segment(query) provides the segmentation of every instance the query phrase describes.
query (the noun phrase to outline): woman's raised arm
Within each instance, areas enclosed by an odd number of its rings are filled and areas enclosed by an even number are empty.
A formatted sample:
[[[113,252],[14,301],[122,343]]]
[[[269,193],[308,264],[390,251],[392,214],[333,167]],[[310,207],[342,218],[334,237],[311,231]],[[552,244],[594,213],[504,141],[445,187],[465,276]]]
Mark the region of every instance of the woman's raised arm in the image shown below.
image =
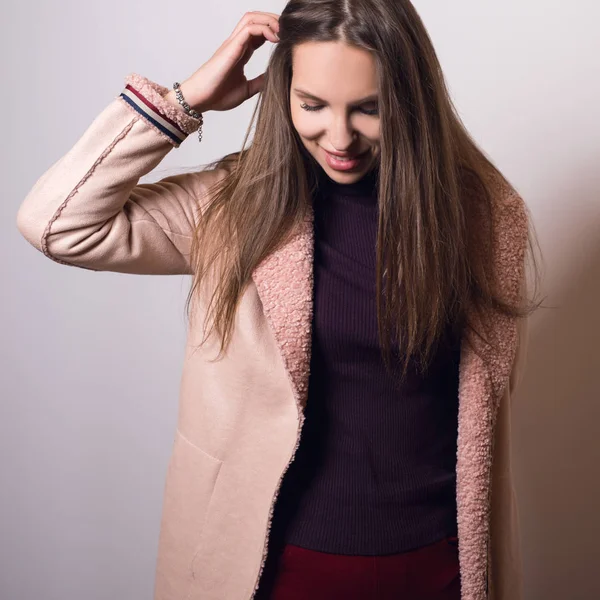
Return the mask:
[[[125,78],[125,88],[93,121],[72,148],[49,168],[35,183],[20,206],[17,216],[17,226],[24,237],[35,247],[56,262],[92,270],[144,274],[181,274],[189,272],[189,249],[200,200],[207,182],[215,175],[209,171],[170,176],[155,183],[138,184],[139,179],[153,170],[169,152],[199,127],[200,122],[162,98],[170,90],[134,73]]]
[[[139,179],[153,170],[169,152],[200,127],[200,120],[188,115],[174,100],[171,90],[133,72],[126,77],[124,90],[98,115],[71,149],[51,166],[35,183],[18,209],[17,226],[25,238],[48,257],[59,263],[99,271],[145,274],[186,274],[190,272],[189,255],[196,224],[207,190],[220,174],[214,170],[170,176],[155,183],[139,184]],[[182,84],[181,89],[188,97],[184,97],[198,112],[232,109],[260,91],[263,84],[263,75],[247,81],[243,68],[255,50],[267,40],[277,42],[278,16],[272,13],[250,12],[245,14],[231,34],[208,61]]]

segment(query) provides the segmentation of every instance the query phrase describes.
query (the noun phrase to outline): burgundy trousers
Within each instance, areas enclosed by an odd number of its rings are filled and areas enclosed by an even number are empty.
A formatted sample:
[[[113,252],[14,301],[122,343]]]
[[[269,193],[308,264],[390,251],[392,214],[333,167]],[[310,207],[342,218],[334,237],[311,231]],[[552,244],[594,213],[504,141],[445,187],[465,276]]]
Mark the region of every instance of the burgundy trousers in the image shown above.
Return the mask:
[[[460,578],[457,537],[447,537],[437,542],[411,551],[395,554],[371,556],[341,555],[316,551],[289,544],[284,545],[282,550],[268,557],[255,599],[260,600],[460,600]]]

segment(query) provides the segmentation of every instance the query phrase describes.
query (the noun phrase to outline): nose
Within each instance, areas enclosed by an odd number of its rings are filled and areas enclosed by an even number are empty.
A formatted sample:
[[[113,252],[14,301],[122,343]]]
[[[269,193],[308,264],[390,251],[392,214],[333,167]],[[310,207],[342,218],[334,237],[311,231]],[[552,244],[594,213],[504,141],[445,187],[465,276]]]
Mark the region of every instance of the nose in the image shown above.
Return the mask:
[[[334,120],[330,130],[330,142],[333,149],[340,152],[345,152],[350,150],[354,142],[358,136],[358,132],[353,127],[350,121],[347,117],[343,116]]]

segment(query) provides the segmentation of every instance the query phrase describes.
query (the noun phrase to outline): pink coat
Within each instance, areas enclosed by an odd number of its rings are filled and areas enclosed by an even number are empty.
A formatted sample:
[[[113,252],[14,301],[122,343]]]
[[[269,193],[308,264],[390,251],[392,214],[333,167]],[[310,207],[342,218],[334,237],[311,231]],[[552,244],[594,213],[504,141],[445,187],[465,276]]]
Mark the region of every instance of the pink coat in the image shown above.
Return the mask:
[[[292,240],[257,267],[239,305],[232,343],[224,360],[210,362],[219,349],[215,341],[193,353],[202,338],[202,330],[189,328],[181,382],[178,420],[165,485],[154,593],[154,600],[252,600],[265,561],[272,513],[281,481],[299,445],[306,401],[311,343],[313,230],[311,212]],[[139,179],[153,170],[167,154],[198,127],[197,121],[161,98],[169,90],[135,73],[126,77],[129,86],[96,117],[74,146],[39,178],[20,206],[16,221],[23,236],[49,258],[63,264],[92,270],[147,274],[190,274],[189,252],[194,223],[209,184],[224,173],[217,171],[177,174],[155,183],[139,184]],[[463,600],[520,600],[522,580],[518,515],[511,468],[510,439],[511,403],[524,367],[528,333],[527,322],[489,313],[484,317],[498,336],[500,351],[485,349],[481,358],[463,342],[460,359],[457,494],[459,554]],[[523,201],[513,188],[497,182],[494,215],[498,225],[493,242],[497,251],[495,265],[507,300],[514,300],[526,290],[524,261],[529,223]],[[205,308],[205,297],[192,308],[199,314]]]

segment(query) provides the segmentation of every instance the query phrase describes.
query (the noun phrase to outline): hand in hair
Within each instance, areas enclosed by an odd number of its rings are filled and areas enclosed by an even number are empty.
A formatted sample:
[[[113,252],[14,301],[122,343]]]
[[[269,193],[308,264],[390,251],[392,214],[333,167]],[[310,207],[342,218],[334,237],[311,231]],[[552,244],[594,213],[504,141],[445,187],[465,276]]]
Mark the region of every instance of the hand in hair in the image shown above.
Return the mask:
[[[191,107],[201,113],[211,110],[222,111],[233,109],[262,90],[264,73],[251,80],[246,79],[244,68],[255,51],[267,41],[278,42],[279,16],[273,13],[254,11],[245,14],[232,33],[223,43],[211,58],[181,84],[182,94]],[[175,105],[179,104],[172,90],[164,97]]]

